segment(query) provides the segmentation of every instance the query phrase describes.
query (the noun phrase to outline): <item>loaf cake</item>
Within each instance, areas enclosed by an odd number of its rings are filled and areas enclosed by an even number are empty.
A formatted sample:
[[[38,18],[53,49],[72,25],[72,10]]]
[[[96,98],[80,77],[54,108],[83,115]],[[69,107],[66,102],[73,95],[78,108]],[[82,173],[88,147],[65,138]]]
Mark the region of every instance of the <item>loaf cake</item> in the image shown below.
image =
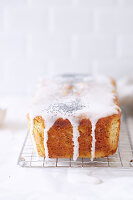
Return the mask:
[[[27,115],[28,123],[28,127],[34,149],[37,151],[38,155],[43,157],[47,160],[50,158],[73,158],[74,161],[78,158],[91,158],[91,159],[103,157],[110,155],[116,152],[119,138],[120,124],[121,113],[117,97],[115,81],[111,78],[101,75],[92,76],[75,74],[76,75],[63,75],[43,80],[41,80],[38,86],[29,112]]]

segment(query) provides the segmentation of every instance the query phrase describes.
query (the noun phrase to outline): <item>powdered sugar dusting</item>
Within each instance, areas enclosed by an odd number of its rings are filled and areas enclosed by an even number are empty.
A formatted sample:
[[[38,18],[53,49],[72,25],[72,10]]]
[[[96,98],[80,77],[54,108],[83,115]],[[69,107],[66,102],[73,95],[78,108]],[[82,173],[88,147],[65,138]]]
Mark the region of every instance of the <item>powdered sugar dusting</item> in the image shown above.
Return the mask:
[[[42,80],[39,85],[34,98],[33,104],[31,109],[34,117],[38,116],[42,116],[44,118],[46,127],[44,131],[44,145],[46,157],[49,158],[47,145],[48,135],[47,133],[50,128],[58,118],[68,119],[71,123],[73,127],[73,141],[74,143],[73,158],[75,161],[78,157],[79,153],[79,145],[78,141],[79,133],[78,129],[79,123],[82,118],[90,119],[92,126],[92,146],[91,150],[92,158],[93,160],[95,157],[95,129],[97,121],[101,118],[114,114],[118,113],[119,108],[114,102],[115,97],[113,92],[114,88],[111,82],[110,78],[103,76],[73,75],[64,75],[62,76],[58,76],[48,80]]]

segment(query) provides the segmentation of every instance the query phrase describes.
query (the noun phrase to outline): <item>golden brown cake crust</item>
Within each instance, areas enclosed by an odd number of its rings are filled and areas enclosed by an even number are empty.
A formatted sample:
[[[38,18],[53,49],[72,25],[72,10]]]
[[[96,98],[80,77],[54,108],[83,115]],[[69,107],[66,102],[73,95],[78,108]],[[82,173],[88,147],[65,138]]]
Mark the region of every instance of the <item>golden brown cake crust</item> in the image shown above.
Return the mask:
[[[110,155],[111,155],[116,152],[118,144],[120,127],[120,120],[121,114],[119,110],[119,113],[114,115],[99,119],[96,125],[95,136],[96,140],[95,149],[95,156],[96,158],[103,157]],[[73,156],[73,129],[71,124],[69,120],[67,119],[63,120],[62,118],[59,118],[50,129],[48,132],[48,139],[47,143],[49,151],[49,157],[52,158],[72,158]],[[79,143],[79,157],[82,157],[91,158],[92,137],[91,134],[92,128],[91,123],[89,119],[82,119],[79,124],[78,130],[79,130],[80,135],[78,139]],[[34,129],[33,127],[34,138],[37,146],[38,154],[45,157],[44,142],[44,130],[45,124],[43,119],[41,116],[37,116],[34,120]],[[27,115],[29,127],[30,127],[30,120],[29,115]]]

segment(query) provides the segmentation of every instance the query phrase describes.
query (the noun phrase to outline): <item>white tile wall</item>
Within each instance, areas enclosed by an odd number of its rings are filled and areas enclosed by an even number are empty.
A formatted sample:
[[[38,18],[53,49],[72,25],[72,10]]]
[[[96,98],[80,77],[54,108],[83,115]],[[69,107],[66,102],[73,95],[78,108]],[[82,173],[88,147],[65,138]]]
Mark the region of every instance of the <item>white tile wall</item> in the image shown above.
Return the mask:
[[[85,35],[80,35],[78,39],[78,57],[81,57],[82,59],[86,58],[94,58],[92,59],[97,60],[99,58],[107,58],[114,57],[115,55],[115,50],[114,52],[115,46],[115,38],[111,36],[107,35],[95,34],[87,34]]]
[[[91,73],[95,71],[99,73],[103,73],[114,76],[116,78],[120,78],[123,76],[133,74],[133,0],[0,0],[0,94],[31,94],[33,91],[36,83],[39,78],[47,75],[51,75],[61,73]]]
[[[123,34],[128,33],[133,33],[133,8],[123,8],[124,6],[121,9],[120,7],[106,8],[96,9],[95,13],[96,17],[97,28],[97,32],[106,33],[118,34],[123,33]]]
[[[93,31],[93,13],[89,8],[83,7],[78,7],[78,9],[75,5],[75,7],[71,7],[66,9],[67,8],[56,8],[54,12],[54,28],[56,33],[60,32],[63,34],[71,34],[75,33],[80,34],[88,33]]]
[[[129,58],[133,56],[133,36],[129,34],[127,35],[123,35],[119,36],[118,41],[118,46],[117,44],[118,49],[118,53],[120,57],[125,57],[123,58],[128,57],[126,58],[130,57]]]

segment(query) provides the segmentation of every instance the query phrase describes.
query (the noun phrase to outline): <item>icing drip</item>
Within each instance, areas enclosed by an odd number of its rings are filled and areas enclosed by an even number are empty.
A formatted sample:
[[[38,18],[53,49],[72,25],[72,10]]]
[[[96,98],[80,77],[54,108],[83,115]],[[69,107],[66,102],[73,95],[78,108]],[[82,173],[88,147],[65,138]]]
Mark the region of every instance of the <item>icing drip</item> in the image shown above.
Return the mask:
[[[48,160],[49,157],[49,155],[48,155],[48,147],[47,147],[47,141],[48,141],[48,131],[50,127],[44,128],[44,149],[45,149],[45,159]],[[46,124],[46,123],[45,123]],[[47,125],[46,126],[47,126]]]
[[[71,118],[71,123],[73,127],[73,140],[74,144],[73,153],[73,160],[76,161],[79,155],[79,144],[78,140],[79,134],[78,127],[78,123],[76,122],[72,119]]]
[[[96,141],[95,136],[96,122],[97,121],[91,120],[92,128],[91,137],[92,135],[92,141],[91,154],[91,160],[92,162],[95,157],[95,143]]]

